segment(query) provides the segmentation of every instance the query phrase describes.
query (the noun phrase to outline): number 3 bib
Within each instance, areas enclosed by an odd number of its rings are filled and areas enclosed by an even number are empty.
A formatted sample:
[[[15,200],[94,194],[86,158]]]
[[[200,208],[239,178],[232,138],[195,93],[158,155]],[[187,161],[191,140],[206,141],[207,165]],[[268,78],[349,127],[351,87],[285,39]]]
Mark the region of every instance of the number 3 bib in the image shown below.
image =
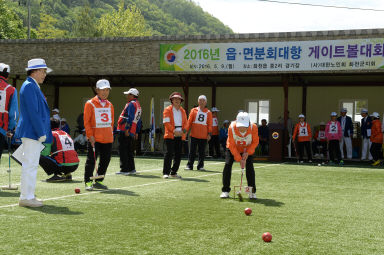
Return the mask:
[[[112,122],[111,119],[112,119],[111,115],[111,111],[110,107],[106,108],[94,108],[95,112],[96,128],[101,128],[110,127]]]

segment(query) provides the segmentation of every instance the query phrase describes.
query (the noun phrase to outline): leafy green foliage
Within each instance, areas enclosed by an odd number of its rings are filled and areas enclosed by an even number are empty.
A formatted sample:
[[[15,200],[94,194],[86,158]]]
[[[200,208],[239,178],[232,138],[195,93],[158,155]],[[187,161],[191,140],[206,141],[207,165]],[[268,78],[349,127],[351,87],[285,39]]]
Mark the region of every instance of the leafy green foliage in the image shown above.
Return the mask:
[[[23,26],[22,20],[13,12],[12,12],[6,4],[4,0],[0,0],[0,39],[14,39],[25,38],[26,36],[26,30]]]
[[[58,38],[64,38],[67,32],[65,30],[61,30],[56,28],[55,25],[57,23],[57,19],[56,19],[51,16],[47,14],[42,14],[41,19],[41,21],[38,28],[37,27],[36,35],[37,33],[37,38],[41,39]]]
[[[37,31],[40,27],[42,22],[49,23],[50,29],[49,36],[68,37],[93,37],[102,35],[107,36],[113,36],[113,34],[128,36],[136,36],[134,32],[121,33],[125,29],[138,29],[137,25],[130,27],[126,21],[123,22],[124,26],[119,23],[109,22],[110,29],[113,24],[113,32],[108,31],[100,26],[101,18],[106,15],[117,18],[116,13],[119,13],[119,3],[123,1],[126,7],[125,11],[129,10],[132,13],[141,13],[144,19],[140,18],[139,22],[144,30],[136,35],[151,35],[220,34],[233,33],[231,29],[223,24],[211,15],[205,12],[197,4],[190,0],[84,0],[30,0],[31,4],[31,27]],[[25,28],[27,25],[27,0],[10,0],[8,1],[0,0],[6,8],[10,10],[8,14],[13,12],[13,17],[17,13],[19,25],[23,22]],[[13,29],[11,30],[18,35],[15,38],[25,38],[27,33],[17,34],[17,30]],[[130,17],[120,13],[120,20],[125,17]],[[0,18],[4,16],[3,12],[0,12]],[[107,22],[104,17],[103,25]],[[51,19],[44,15],[48,15],[53,18]],[[22,32],[26,29],[22,27]],[[119,33],[115,32],[120,29]],[[42,36],[41,32],[38,37]],[[65,33],[61,32],[65,29]]]

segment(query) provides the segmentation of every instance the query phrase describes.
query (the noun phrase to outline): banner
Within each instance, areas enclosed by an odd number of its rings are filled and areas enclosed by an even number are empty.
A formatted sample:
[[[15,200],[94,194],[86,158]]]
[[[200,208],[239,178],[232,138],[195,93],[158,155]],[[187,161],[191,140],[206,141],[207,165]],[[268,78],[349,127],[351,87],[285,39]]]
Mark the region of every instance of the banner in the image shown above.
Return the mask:
[[[150,105],[151,112],[150,119],[150,125],[151,123],[150,131],[149,140],[151,147],[151,151],[154,152],[155,148],[155,129],[156,131],[155,122],[154,105],[154,98],[152,97]]]
[[[160,44],[160,70],[164,71],[187,72],[286,72],[309,71],[330,71],[353,70],[372,70],[384,68],[384,38],[372,38],[368,39],[329,40],[309,41],[264,42],[232,43],[209,43],[187,44]]]

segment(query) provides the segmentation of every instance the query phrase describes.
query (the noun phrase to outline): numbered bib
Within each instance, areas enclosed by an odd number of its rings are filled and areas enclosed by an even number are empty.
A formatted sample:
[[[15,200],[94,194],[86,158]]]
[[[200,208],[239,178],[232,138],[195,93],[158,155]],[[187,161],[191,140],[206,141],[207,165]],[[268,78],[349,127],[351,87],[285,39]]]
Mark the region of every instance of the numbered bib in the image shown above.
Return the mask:
[[[140,106],[137,108],[137,109],[134,120],[133,122],[136,123],[140,120],[142,112],[142,110]]]
[[[0,90],[0,112],[2,113],[7,112],[6,107],[6,100],[7,96],[6,89],[2,90]]]
[[[319,139],[325,139],[325,131],[319,131],[318,136]]]
[[[196,116],[194,123],[203,125],[207,125],[207,120],[208,112],[203,112],[199,110]]]
[[[336,123],[332,123],[331,125],[330,123],[329,129],[329,133],[333,134],[337,134],[338,132],[338,127]]]
[[[73,141],[69,136],[65,135],[59,135],[59,137],[62,147],[62,151],[67,151],[74,150],[74,143]]]
[[[218,119],[217,118],[213,118],[213,121],[212,126],[215,126],[213,127],[218,126]]]
[[[112,118],[111,111],[110,107],[106,108],[94,108],[95,112],[96,128],[102,128],[111,127],[112,122]]]
[[[234,140],[237,145],[243,146],[247,146],[251,144],[252,142],[252,135],[251,133],[247,135],[244,137],[236,135],[233,124],[232,127],[231,125]],[[253,124],[251,122],[251,130]]]
[[[308,136],[308,133],[307,126],[303,126],[305,127],[300,127],[299,132],[299,136]]]

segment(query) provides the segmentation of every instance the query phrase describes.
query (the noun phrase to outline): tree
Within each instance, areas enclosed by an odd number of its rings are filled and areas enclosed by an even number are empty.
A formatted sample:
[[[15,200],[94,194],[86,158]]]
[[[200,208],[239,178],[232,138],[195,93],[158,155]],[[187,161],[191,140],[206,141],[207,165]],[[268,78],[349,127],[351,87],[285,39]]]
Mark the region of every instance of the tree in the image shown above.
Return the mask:
[[[94,37],[98,35],[96,18],[93,10],[92,10],[88,1],[85,1],[84,7],[81,9],[79,14],[77,15],[76,20],[73,26],[73,30],[72,35],[75,37]]]
[[[4,0],[0,0],[0,39],[20,39],[25,38],[27,37],[26,30],[23,26],[22,20],[13,12],[9,9],[7,7]]]
[[[51,16],[47,14],[42,14],[40,18],[41,22],[37,28],[36,34],[39,39],[58,38],[62,38],[66,37],[67,31],[55,28],[55,24],[57,23],[57,19],[56,19]]]
[[[131,5],[130,7],[125,9],[124,5],[124,1],[121,1],[118,10],[105,14],[101,17],[98,25],[98,29],[103,37],[128,37],[145,36],[149,36],[152,34],[151,29],[147,26],[144,18],[141,14],[140,10],[135,5]]]

